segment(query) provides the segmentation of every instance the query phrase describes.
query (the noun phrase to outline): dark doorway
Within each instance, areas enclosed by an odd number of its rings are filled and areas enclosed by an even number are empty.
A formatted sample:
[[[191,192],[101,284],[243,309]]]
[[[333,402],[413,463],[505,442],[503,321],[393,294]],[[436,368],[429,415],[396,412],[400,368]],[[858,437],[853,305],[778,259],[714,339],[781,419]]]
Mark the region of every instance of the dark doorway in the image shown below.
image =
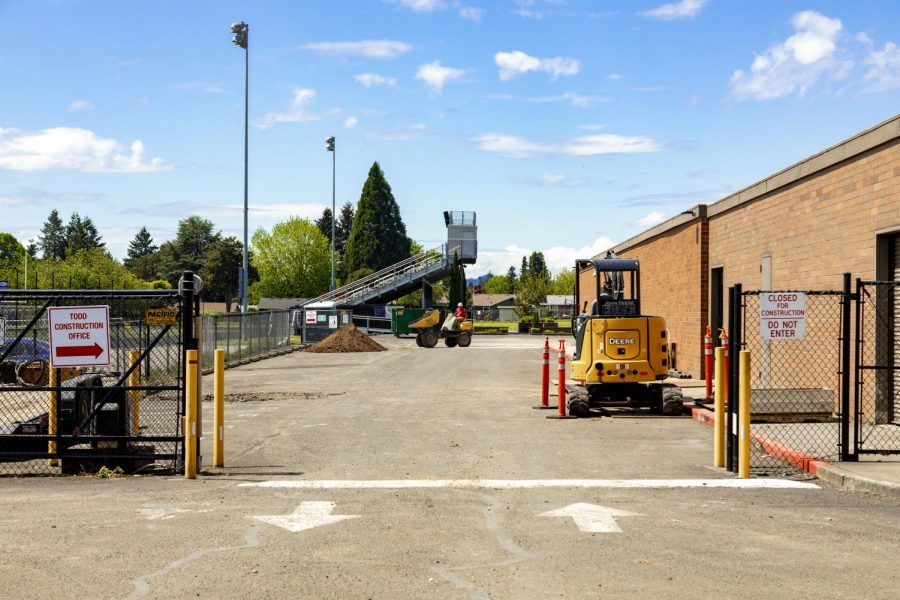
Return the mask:
[[[722,267],[711,268],[710,293],[710,325],[713,335],[715,346],[719,346],[719,333],[723,326],[724,298],[724,268]]]

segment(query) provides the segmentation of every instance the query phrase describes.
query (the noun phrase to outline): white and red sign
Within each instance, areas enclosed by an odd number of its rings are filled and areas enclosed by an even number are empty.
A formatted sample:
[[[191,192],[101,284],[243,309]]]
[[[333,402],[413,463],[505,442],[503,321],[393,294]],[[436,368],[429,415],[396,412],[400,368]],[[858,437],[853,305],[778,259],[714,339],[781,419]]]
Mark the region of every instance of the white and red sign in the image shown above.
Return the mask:
[[[48,309],[48,319],[50,334],[50,366],[59,367],[103,366],[110,365],[109,306],[74,306],[72,307],[56,307]]]
[[[761,292],[760,297],[760,337],[765,340],[795,340],[804,338],[806,331],[806,321],[807,297],[805,293],[795,292]]]

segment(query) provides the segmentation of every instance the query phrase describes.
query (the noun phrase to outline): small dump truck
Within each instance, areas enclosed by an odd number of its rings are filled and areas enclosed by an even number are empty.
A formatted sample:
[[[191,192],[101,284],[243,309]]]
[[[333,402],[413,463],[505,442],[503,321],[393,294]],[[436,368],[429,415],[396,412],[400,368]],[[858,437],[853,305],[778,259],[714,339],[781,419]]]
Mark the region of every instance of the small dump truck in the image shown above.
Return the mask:
[[[471,343],[474,324],[472,320],[460,320],[451,314],[445,317],[443,309],[438,308],[425,309],[424,314],[417,319],[410,321],[408,325],[410,332],[416,331],[416,342],[418,346],[430,348],[435,347],[439,339],[444,339],[446,347],[468,347]]]

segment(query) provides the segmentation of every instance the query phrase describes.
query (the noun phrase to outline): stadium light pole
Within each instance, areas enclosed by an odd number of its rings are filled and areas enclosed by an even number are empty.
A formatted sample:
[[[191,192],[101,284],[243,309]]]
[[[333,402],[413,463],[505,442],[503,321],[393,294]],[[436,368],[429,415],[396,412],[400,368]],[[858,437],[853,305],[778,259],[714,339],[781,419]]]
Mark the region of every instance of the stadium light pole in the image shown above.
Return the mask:
[[[249,30],[249,25],[243,22],[231,24],[231,31],[234,35],[232,42],[245,50],[245,109],[244,144],[244,192],[243,215],[243,240],[242,267],[241,312],[246,314],[248,310],[248,115],[249,93],[249,52],[248,48]]]
[[[331,280],[330,291],[335,290],[335,224],[336,220],[335,207],[335,163],[336,159],[335,140],[335,136],[331,136],[325,140],[327,151],[332,153],[333,163],[332,176],[332,223],[331,246]]]

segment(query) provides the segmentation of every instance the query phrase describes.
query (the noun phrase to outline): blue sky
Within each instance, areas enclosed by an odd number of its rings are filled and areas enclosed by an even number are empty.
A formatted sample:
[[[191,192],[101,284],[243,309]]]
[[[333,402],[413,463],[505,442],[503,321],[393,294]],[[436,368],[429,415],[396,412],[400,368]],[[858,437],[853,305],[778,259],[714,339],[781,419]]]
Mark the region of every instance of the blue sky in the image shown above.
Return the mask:
[[[134,234],[145,225],[158,244],[174,236],[178,220],[199,213],[228,235],[242,237],[244,88],[244,51],[231,43],[230,23],[242,20],[250,24],[250,229],[269,227],[293,214],[315,219],[331,202],[332,162],[322,140],[337,137],[336,202],[357,201],[371,162],[379,161],[392,187],[410,236],[430,248],[444,240],[443,210],[477,210],[480,257],[468,275],[503,272],[533,250],[543,251],[554,270],[570,265],[576,255],[590,256],[698,203],[712,202],[896,114],[900,103],[900,3],[889,1],[744,2],[720,0],[645,1],[511,0],[366,0],[315,2],[0,0],[0,74],[0,205],[4,229],[24,241],[36,235],[51,209],[92,217],[112,254],[121,258]]]

